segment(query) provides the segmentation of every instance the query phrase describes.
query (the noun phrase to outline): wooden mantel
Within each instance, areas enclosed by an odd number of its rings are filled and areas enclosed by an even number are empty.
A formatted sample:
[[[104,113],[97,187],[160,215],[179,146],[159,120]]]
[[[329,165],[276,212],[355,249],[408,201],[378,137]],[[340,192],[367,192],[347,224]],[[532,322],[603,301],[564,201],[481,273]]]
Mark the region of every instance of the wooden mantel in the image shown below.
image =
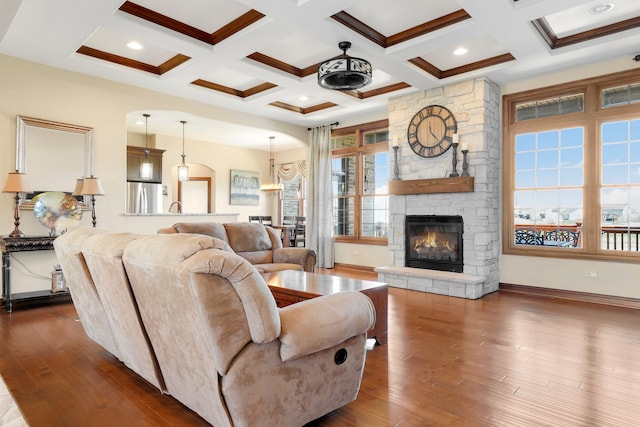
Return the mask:
[[[474,177],[465,176],[461,177],[438,178],[432,179],[407,180],[389,181],[389,194],[396,195],[425,194],[440,193],[474,192]]]

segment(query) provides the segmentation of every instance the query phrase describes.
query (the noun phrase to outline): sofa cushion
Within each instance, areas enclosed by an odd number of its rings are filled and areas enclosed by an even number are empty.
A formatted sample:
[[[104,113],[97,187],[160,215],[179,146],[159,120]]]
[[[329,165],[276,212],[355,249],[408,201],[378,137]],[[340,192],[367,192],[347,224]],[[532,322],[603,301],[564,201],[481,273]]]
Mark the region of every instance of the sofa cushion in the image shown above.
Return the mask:
[[[228,223],[224,225],[226,231],[229,245],[233,248],[236,253],[241,252],[272,251],[272,243],[264,225],[252,223]],[[270,260],[265,262],[271,262]]]
[[[256,266],[265,266],[257,269],[262,272],[278,271],[288,269],[302,270],[312,272],[316,263],[316,254],[311,248],[282,248],[281,232],[269,226],[251,223],[197,223],[176,223],[172,226],[158,229],[158,234],[169,234],[184,233],[205,235],[218,238],[227,244],[224,250],[234,252]],[[280,264],[276,266],[266,266],[271,263]]]
[[[201,234],[217,238],[224,241],[224,242],[229,243],[229,240],[227,238],[227,233],[223,224],[211,222],[199,222],[195,223],[178,223],[174,224],[175,230],[180,233],[184,233]]]

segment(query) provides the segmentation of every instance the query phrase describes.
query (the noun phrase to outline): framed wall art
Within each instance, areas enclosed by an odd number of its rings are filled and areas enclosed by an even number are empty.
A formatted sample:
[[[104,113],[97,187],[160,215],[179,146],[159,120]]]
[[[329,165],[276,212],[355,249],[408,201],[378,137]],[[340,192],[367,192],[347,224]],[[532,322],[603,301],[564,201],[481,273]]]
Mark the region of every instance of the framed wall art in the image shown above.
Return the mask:
[[[260,176],[259,172],[252,171],[234,170],[230,170],[230,205],[240,205],[255,206],[259,205],[260,181]]]

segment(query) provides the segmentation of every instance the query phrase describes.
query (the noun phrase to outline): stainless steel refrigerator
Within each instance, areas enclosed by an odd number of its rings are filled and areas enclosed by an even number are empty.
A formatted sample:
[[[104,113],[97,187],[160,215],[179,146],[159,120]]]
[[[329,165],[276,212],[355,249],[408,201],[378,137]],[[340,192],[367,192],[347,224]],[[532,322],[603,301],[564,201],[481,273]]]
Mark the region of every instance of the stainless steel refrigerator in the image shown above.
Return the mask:
[[[162,209],[162,184],[156,183],[134,182],[127,182],[127,203],[126,212],[133,214],[144,214],[161,213]]]

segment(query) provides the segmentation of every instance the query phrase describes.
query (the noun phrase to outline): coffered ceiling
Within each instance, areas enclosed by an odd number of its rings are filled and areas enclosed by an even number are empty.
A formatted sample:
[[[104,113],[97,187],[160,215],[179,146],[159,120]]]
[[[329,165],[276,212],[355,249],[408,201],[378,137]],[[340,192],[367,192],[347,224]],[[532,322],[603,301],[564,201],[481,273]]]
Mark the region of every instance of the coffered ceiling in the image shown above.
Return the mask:
[[[433,1],[397,0],[134,0],[4,0],[0,6],[0,53],[297,125],[306,126],[349,120],[386,110],[389,98],[484,75],[501,85],[558,70],[628,56],[630,62],[640,51],[640,2],[636,0],[589,1],[567,0],[445,0]],[[343,92],[319,88],[316,74],[318,63],[340,54],[339,41],[351,41],[350,55],[372,62],[374,82],[358,90]],[[140,49],[128,47],[129,42],[138,42]],[[467,49],[465,54],[453,54],[459,48]]]

